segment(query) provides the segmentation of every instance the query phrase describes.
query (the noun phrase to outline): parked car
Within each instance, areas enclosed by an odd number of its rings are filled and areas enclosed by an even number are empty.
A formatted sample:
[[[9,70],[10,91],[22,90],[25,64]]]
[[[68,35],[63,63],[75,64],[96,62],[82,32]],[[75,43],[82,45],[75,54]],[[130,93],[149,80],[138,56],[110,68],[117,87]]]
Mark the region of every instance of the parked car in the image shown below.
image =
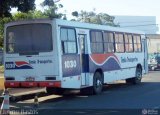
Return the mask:
[[[153,70],[151,71],[155,70],[156,66],[157,68],[157,62],[155,58],[151,58],[153,59],[149,59],[148,64],[148,65],[149,70]]]
[[[149,70],[153,70],[151,71],[155,70],[160,69],[160,53],[155,53],[149,56],[148,64]]]

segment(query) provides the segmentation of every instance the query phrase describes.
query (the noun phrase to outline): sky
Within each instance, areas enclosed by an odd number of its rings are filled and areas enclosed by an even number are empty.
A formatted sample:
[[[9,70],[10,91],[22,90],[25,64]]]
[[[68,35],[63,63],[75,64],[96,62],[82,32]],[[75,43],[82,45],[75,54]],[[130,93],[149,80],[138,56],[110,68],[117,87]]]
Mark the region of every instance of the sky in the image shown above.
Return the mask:
[[[83,10],[88,11],[93,11],[93,9],[96,9],[96,12],[99,13],[101,12],[106,13],[110,15],[121,15],[138,16],[156,16],[157,21],[157,25],[158,23],[160,26],[160,0],[61,0],[55,4],[61,4],[64,6],[62,10],[61,8],[61,12],[65,12],[67,15],[67,17],[69,17],[71,16],[71,12],[75,11],[79,11]],[[39,4],[44,0],[36,0],[36,4],[38,9],[42,9]]]

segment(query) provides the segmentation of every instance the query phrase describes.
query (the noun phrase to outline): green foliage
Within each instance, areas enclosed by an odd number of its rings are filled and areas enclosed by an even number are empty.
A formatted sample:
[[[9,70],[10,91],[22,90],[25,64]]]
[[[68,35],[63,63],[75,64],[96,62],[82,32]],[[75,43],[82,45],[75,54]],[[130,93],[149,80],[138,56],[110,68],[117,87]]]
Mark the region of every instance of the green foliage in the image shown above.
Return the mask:
[[[55,5],[53,0],[43,0],[45,1],[41,4],[44,6],[48,6],[51,7]]]
[[[50,18],[60,18],[67,19],[65,14],[59,13],[58,14],[58,9],[63,8],[63,5],[62,4],[58,4],[58,5],[53,2],[55,1],[51,0],[44,0],[44,2],[40,5],[47,8],[45,9],[44,14],[44,15]]]
[[[17,8],[18,10],[19,11],[27,13],[28,12],[31,10],[34,10],[35,8],[35,0],[0,0],[0,17],[11,17],[12,16],[10,12],[11,10],[11,8]]]
[[[111,16],[105,13],[101,13],[97,14],[93,11],[89,12],[85,11],[82,10],[79,14],[77,11],[73,12],[72,11],[72,15],[76,17],[76,19],[72,19],[72,20],[76,20],[82,22],[91,23],[103,25],[116,26],[120,26],[114,23],[114,18],[115,20],[114,16]]]
[[[22,20],[33,19],[46,18],[48,17],[44,15],[44,13],[38,10],[39,11],[36,10],[34,11],[30,11],[27,13],[17,12],[17,13],[13,15],[13,20],[15,21]]]
[[[8,17],[4,18],[0,18],[0,47],[3,47],[3,37],[4,35],[3,36],[4,30],[4,25],[9,22],[13,20],[12,18]]]
[[[75,11],[71,13],[73,14],[72,15],[76,17],[78,17],[78,13],[79,12]]]
[[[26,13],[29,12],[30,10],[35,10],[35,0],[15,0],[17,3],[13,6],[18,8],[18,11],[24,12]],[[12,0],[13,2],[14,0]],[[18,2],[17,1],[18,1]]]
[[[53,5],[55,6],[50,7],[44,11],[44,15],[50,18],[62,18],[63,16],[63,14],[61,13],[57,13],[58,8],[57,5]]]
[[[3,17],[10,17],[11,16],[10,12],[11,10],[11,6],[10,8],[11,4],[11,1],[7,0],[0,0],[0,18]]]

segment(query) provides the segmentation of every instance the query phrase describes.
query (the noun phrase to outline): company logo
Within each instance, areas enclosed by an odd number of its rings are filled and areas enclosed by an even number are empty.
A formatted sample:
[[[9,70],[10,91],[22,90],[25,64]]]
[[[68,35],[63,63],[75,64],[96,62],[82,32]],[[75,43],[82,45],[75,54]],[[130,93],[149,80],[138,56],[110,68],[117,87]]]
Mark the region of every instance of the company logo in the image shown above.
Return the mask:
[[[33,68],[28,62],[22,61],[17,61],[15,62],[6,62],[5,65],[6,70],[17,69],[33,69]]]
[[[159,115],[158,110],[154,109],[143,109],[142,111],[142,115],[158,115],[158,113]]]

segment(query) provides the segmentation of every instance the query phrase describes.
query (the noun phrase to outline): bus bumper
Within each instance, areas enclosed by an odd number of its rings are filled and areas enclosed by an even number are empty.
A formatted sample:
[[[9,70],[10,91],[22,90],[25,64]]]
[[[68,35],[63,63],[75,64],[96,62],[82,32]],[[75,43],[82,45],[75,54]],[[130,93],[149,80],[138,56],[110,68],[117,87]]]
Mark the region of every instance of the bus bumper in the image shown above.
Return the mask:
[[[20,82],[15,81],[17,82],[13,81],[5,81],[5,88],[20,88],[24,87],[22,88],[27,87],[59,87],[60,89],[61,85],[61,82],[59,81],[49,81],[37,82],[39,81],[35,82],[30,82],[22,81],[24,82],[20,81]]]

